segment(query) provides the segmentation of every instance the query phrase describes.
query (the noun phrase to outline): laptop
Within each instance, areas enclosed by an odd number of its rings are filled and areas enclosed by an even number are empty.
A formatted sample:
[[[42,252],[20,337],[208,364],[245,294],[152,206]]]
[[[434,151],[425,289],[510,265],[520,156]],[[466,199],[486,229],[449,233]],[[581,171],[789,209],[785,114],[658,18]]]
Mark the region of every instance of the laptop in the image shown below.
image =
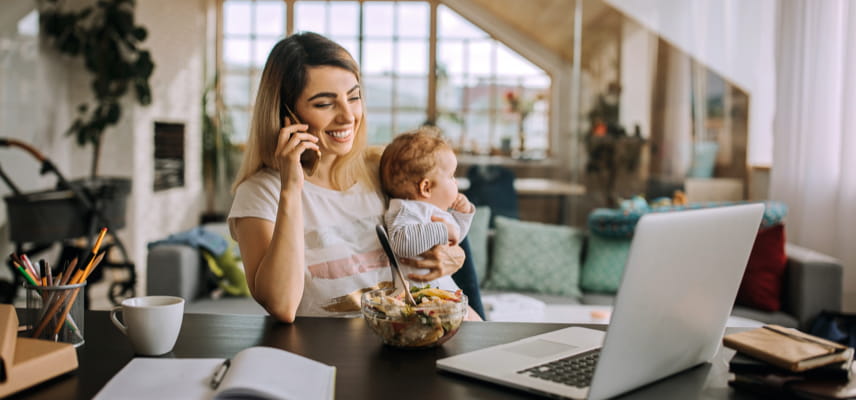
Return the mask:
[[[553,397],[573,399],[600,399],[616,396],[677,373],[710,360],[718,350],[764,211],[762,203],[693,210],[645,214],[637,224],[607,332],[578,327],[571,327],[437,360],[438,369]]]

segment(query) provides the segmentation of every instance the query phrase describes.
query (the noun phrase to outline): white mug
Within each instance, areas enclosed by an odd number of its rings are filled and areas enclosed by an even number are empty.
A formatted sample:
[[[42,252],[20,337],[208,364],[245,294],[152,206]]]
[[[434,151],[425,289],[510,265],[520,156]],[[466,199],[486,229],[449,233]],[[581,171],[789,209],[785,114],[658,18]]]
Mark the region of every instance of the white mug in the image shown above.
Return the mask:
[[[120,305],[113,308],[110,313],[110,317],[114,325],[128,337],[136,354],[151,356],[161,355],[171,351],[177,339],[182,322],[185,300],[179,297],[167,296],[146,296],[125,299]],[[118,312],[122,313],[124,324],[119,321],[116,316]]]

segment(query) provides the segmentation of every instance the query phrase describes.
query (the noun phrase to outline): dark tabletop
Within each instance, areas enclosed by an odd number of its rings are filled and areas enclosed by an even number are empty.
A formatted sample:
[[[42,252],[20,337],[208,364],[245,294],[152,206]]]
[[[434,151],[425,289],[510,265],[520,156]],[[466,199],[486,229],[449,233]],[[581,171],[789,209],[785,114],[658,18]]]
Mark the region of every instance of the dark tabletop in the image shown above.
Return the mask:
[[[383,399],[387,398],[442,399],[505,399],[532,398],[531,394],[440,371],[435,368],[436,359],[569,326],[565,324],[491,322],[465,322],[458,334],[438,349],[404,350],[384,346],[361,319],[325,318],[300,318],[293,324],[278,323],[270,317],[250,315],[185,314],[180,335],[173,351],[162,357],[187,358],[227,358],[248,347],[259,345],[281,348],[336,367],[336,399]],[[134,357],[130,342],[109,322],[109,313],[105,311],[87,311],[85,317],[85,344],[78,349],[79,369],[19,393],[11,398],[32,399],[90,399],[124,366]],[[725,349],[711,362],[628,394],[626,398],[682,398],[742,398],[742,393],[736,393],[727,387],[727,361],[734,352]]]

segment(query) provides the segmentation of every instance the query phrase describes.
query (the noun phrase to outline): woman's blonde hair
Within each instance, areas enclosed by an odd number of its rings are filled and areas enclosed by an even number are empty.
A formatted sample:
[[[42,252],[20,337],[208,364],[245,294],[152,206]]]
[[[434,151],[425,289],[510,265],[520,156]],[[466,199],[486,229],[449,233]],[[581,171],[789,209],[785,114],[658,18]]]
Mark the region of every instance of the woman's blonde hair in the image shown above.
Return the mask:
[[[309,32],[302,32],[291,35],[277,43],[271,51],[263,70],[252,115],[249,135],[242,163],[232,188],[232,194],[241,183],[263,168],[274,166],[274,157],[278,136],[283,123],[283,118],[287,115],[286,106],[294,111],[296,100],[307,85],[307,70],[312,67],[325,66],[339,67],[352,72],[360,83],[360,70],[353,58],[343,47],[321,35]],[[357,182],[361,182],[376,190],[379,186],[376,165],[372,160],[374,156],[367,151],[367,139],[365,109],[363,106],[363,114],[354,139],[352,150],[345,155],[336,159],[332,167],[331,176],[333,188],[343,190]]]

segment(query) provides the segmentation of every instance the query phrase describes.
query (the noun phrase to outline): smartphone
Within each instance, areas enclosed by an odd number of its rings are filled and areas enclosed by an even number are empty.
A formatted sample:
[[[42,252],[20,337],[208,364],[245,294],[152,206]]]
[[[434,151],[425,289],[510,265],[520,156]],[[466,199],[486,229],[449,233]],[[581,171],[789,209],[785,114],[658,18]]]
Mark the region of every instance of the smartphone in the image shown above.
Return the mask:
[[[316,170],[320,159],[320,151],[313,151],[307,150],[302,153],[300,159],[301,166],[303,167],[305,172],[308,176],[312,176]],[[293,124],[303,124],[292,110],[284,103],[282,103],[280,115],[280,120],[284,126],[285,117],[288,116]]]

